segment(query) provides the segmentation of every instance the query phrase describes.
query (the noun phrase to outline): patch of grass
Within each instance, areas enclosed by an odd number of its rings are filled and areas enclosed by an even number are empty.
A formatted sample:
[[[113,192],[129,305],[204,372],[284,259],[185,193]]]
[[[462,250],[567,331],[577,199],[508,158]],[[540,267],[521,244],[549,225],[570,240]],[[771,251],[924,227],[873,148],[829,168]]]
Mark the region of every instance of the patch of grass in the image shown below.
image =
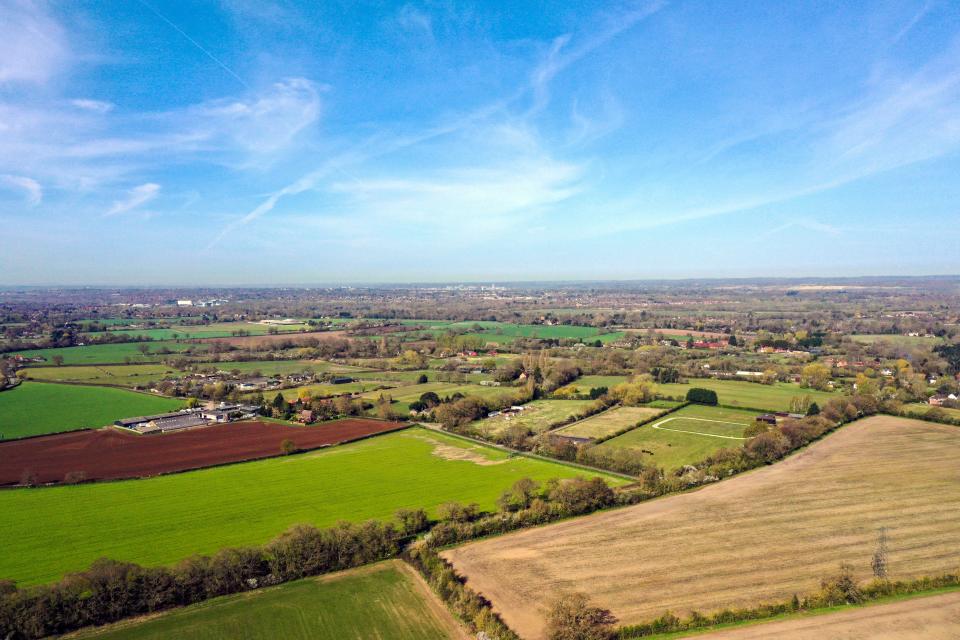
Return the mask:
[[[501,415],[472,422],[469,426],[470,431],[490,437],[499,433],[515,425],[521,425],[536,433],[544,432],[552,425],[562,421],[567,418],[579,414],[594,402],[587,400],[538,400],[525,404],[525,409],[517,415]]]
[[[341,520],[390,519],[398,508],[425,508],[432,513],[445,501],[475,502],[485,509],[492,509],[499,494],[519,478],[530,477],[538,481],[586,474],[582,471],[550,462],[519,456],[424,429],[416,428],[315,452],[139,480],[2,491],[0,495],[0,531],[4,531],[4,551],[0,556],[0,578],[31,584],[50,581],[72,571],[82,570],[100,556],[149,565],[172,563],[193,554],[210,554],[224,547],[263,544],[296,523],[310,523],[323,528]]]
[[[572,388],[578,389],[575,393],[588,394],[591,388],[607,387],[608,390],[619,384],[627,382],[631,376],[614,376],[592,375],[585,375],[557,390],[559,391],[565,391]]]
[[[130,387],[140,386],[166,378],[183,377],[185,373],[161,364],[140,364],[136,365],[76,366],[60,367],[30,367],[23,370],[28,379],[34,380],[60,382],[67,381],[95,385],[106,385]]]
[[[11,355],[21,355],[25,357],[44,357],[47,364],[52,364],[54,355],[64,357],[64,364],[106,364],[133,363],[143,363],[158,362],[170,357],[170,353],[161,352],[181,353],[192,349],[196,353],[207,351],[207,346],[195,343],[182,343],[163,341],[141,343],[123,343],[91,345],[21,351]],[[143,354],[139,349],[142,344],[148,346],[148,354]]]
[[[177,410],[183,406],[182,400],[161,397],[106,387],[26,382],[14,388],[0,393],[0,435],[4,440],[29,436],[68,431],[88,427],[100,427],[111,423],[117,419]]]
[[[700,379],[692,379],[685,383],[671,383],[657,385],[659,393],[672,397],[685,396],[688,390],[693,387],[711,389],[718,393],[719,404],[771,411],[789,411],[792,398],[807,396],[821,405],[833,398],[842,397],[837,393],[801,388],[798,384],[786,383],[777,383],[770,385],[734,380]]]
[[[943,338],[932,336],[913,336],[886,334],[856,334],[849,337],[854,341],[863,344],[873,344],[883,341],[899,347],[910,347],[925,346],[932,347],[944,342]]]
[[[960,409],[943,407],[935,407],[928,404],[913,403],[903,406],[904,410],[912,417],[918,417],[923,418],[932,409],[938,409],[950,417],[960,419]]]
[[[411,570],[397,560],[314,578],[301,580],[262,590],[222,597],[162,614],[146,621],[121,623],[102,629],[83,632],[73,637],[91,640],[165,640],[169,638],[188,640],[217,640],[228,638],[251,640],[334,638],[376,638],[380,640],[445,640],[457,635],[456,622]]]
[[[741,438],[746,427],[755,421],[755,413],[721,408],[690,405],[665,417],[662,421],[654,421],[600,444],[603,448],[627,448],[644,453],[644,461],[669,471],[690,464],[699,462],[722,448],[740,447],[744,441],[736,438]]]

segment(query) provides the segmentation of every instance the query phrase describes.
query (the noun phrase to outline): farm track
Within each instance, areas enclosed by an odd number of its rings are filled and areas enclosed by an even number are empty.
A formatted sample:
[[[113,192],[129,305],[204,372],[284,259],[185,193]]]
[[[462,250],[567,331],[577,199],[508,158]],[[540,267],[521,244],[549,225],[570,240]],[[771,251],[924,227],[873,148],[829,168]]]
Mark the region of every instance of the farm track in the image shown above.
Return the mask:
[[[565,588],[586,592],[627,624],[645,621],[670,610],[679,616],[693,610],[706,612],[785,599],[817,589],[820,579],[836,572],[841,562],[852,563],[858,580],[870,578],[870,560],[879,527],[887,526],[890,540],[889,564],[892,578],[905,578],[956,570],[960,535],[960,429],[883,415],[856,422],[778,464],[695,491],[631,507],[470,544],[444,553],[473,588],[492,601],[507,622],[524,638],[542,638],[543,608],[552,593]]]
[[[31,472],[39,483],[60,483],[68,472],[82,472],[87,480],[111,480],[152,476],[280,455],[282,441],[289,439],[302,451],[351,441],[403,428],[408,425],[369,419],[345,419],[309,427],[297,427],[265,422],[247,422],[216,425],[157,435],[139,435],[111,428],[65,433],[0,444],[0,485],[15,485],[20,483],[26,473]]]

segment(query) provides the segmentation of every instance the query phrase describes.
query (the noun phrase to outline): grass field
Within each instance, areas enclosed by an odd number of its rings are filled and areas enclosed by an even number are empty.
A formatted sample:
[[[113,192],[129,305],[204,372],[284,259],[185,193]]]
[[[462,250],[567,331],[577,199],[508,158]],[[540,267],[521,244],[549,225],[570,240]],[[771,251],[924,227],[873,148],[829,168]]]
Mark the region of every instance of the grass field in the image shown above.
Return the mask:
[[[28,379],[34,380],[59,382],[66,381],[97,385],[108,385],[130,387],[141,386],[151,381],[158,381],[165,378],[182,377],[185,373],[161,364],[138,364],[136,365],[76,366],[58,367],[30,367],[23,370]]]
[[[578,393],[587,394],[593,388],[606,387],[610,389],[617,385],[628,381],[630,376],[613,376],[591,375],[586,375],[579,378],[573,382],[560,388],[564,390],[571,388],[576,388]]]
[[[348,393],[367,392],[378,387],[391,387],[397,383],[379,380],[364,380],[359,382],[336,384],[315,384],[285,389],[279,391],[288,402],[294,401],[299,397],[301,390],[308,390],[313,398],[324,398]],[[264,396],[269,399],[275,397],[277,391],[263,391]],[[392,389],[384,389],[382,393],[394,393]]]
[[[430,328],[425,333],[435,335],[449,330],[468,331],[468,335],[480,337],[490,342],[507,343],[518,337],[530,338],[581,339],[588,343],[599,339],[604,343],[617,340],[625,336],[624,332],[613,332],[601,334],[599,329],[592,327],[565,325],[538,325],[505,323],[488,321],[439,322],[407,321],[403,324],[421,324]]]
[[[770,385],[734,380],[692,379],[688,383],[678,384],[669,383],[656,385],[660,394],[673,397],[684,396],[691,387],[711,389],[717,392],[720,404],[772,411],[786,411],[790,409],[790,402],[795,397],[809,396],[812,400],[822,405],[831,398],[840,397],[837,393],[819,391],[801,388],[798,384],[784,383],[777,383]]]
[[[21,351],[11,355],[21,355],[25,357],[44,357],[47,364],[52,364],[54,356],[62,356],[65,364],[106,364],[133,363],[141,363],[158,362],[171,356],[157,352],[164,350],[178,353],[193,349],[194,353],[204,351],[208,348],[201,344],[160,341],[158,342],[104,344]],[[149,353],[143,354],[138,350],[142,343],[149,348]]]
[[[447,501],[475,502],[489,510],[501,492],[521,476],[542,480],[554,477],[569,477],[584,473],[570,467],[523,457],[511,457],[508,453],[421,428],[416,428],[311,453],[138,480],[0,492],[0,531],[4,531],[4,551],[0,556],[0,577],[30,583],[50,581],[67,572],[83,569],[100,556],[152,565],[170,563],[196,553],[212,553],[221,548],[264,543],[292,525],[304,522],[326,527],[340,520],[390,519],[397,508],[433,508]]]
[[[123,622],[101,629],[82,632],[71,637],[89,640],[164,640],[171,638],[186,640],[221,640],[231,638],[250,640],[310,640],[318,638],[375,638],[379,640],[461,640],[468,636],[414,570],[400,561],[388,561],[351,570],[293,582],[261,590],[219,598],[162,614],[142,622]]]
[[[953,418],[960,419],[960,409],[943,407],[935,407],[928,404],[912,403],[904,406],[904,409],[912,416],[923,418],[931,409],[936,408]]]
[[[744,411],[694,405],[690,405],[670,414],[662,419],[642,426],[598,445],[603,448],[627,448],[644,453],[644,461],[669,471],[685,465],[699,462],[720,449],[740,446],[746,441],[742,438],[744,429],[755,421],[756,414]]]
[[[905,348],[922,346],[931,347],[943,343],[945,339],[933,336],[913,336],[886,334],[856,334],[849,337],[854,341],[863,344],[874,344],[881,341],[887,342],[898,347],[905,347]]]
[[[250,335],[267,335],[272,328],[281,333],[295,332],[311,329],[310,325],[303,323],[292,325],[268,325],[252,322],[224,322],[205,325],[181,325],[174,328],[139,328],[131,329],[125,328],[109,329],[111,334],[128,336],[131,340],[141,335],[156,340],[173,340],[232,336],[235,332],[242,331]],[[95,333],[87,335],[99,335]]]
[[[12,439],[28,436],[67,431],[88,427],[99,427],[111,423],[116,419],[177,410],[183,406],[183,401],[106,387],[25,382],[14,388],[0,393],[0,439]]]
[[[488,436],[493,436],[515,425],[523,425],[535,433],[540,433],[547,430],[550,426],[562,421],[570,416],[578,414],[594,402],[587,400],[536,400],[525,405],[525,410],[515,415],[501,415],[472,422],[469,426],[470,431]]]
[[[405,413],[409,412],[409,404],[417,400],[426,392],[435,392],[442,399],[449,397],[456,393],[460,393],[466,396],[475,396],[483,398],[492,398],[515,393],[516,389],[509,387],[495,387],[470,384],[463,384],[439,382],[429,382],[427,383],[402,386],[395,389],[369,392],[362,394],[363,397],[374,401],[382,395],[391,397],[394,402],[393,407],[398,412]]]
[[[868,580],[879,527],[887,527],[889,577],[902,579],[957,570],[957,532],[960,528],[960,492],[955,463],[960,455],[960,431],[955,427],[878,415],[852,423],[782,462],[701,489],[634,506],[477,542],[444,553],[475,590],[488,597],[514,631],[532,640],[544,637],[541,607],[556,590],[574,585],[628,624],[649,620],[670,609],[676,616],[783,600],[818,589],[820,578],[835,574],[841,562],[851,562],[856,580]]]
[[[664,413],[665,409],[652,407],[616,407],[560,429],[556,433],[578,437],[597,438],[609,435],[642,421]]]
[[[245,374],[249,374],[258,371],[264,376],[283,375],[308,371],[316,374],[328,372],[335,374],[353,375],[365,371],[365,369],[318,360],[277,360],[273,361],[257,361],[235,362],[228,361],[209,363],[197,363],[197,366],[213,366],[220,370],[229,372],[238,371]]]

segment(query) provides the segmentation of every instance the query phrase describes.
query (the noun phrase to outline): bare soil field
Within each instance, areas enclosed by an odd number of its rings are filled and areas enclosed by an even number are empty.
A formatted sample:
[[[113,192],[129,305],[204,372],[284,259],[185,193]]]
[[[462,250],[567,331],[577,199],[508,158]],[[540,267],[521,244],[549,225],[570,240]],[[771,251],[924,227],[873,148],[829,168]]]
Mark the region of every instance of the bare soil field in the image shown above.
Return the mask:
[[[682,616],[693,610],[706,612],[785,599],[817,589],[821,578],[834,574],[842,562],[851,563],[859,580],[871,577],[870,563],[879,527],[888,527],[890,572],[892,579],[934,574],[957,569],[960,533],[960,428],[894,417],[878,416],[855,422],[782,462],[701,489],[634,506],[469,544],[443,553],[474,589],[489,599],[507,623],[525,639],[543,638],[543,608],[557,590],[581,590],[612,611],[625,624],[644,622],[669,610]]]
[[[237,347],[251,348],[271,345],[283,342],[288,342],[299,345],[311,344],[315,341],[349,338],[346,331],[320,331],[318,332],[282,332],[277,334],[204,338],[196,339],[192,342],[207,343],[222,343]]]
[[[690,636],[707,640],[761,640],[769,638],[777,638],[781,640],[828,640],[832,639],[855,640],[953,640],[960,637],[960,591],[932,596],[921,597],[879,605],[855,608],[851,610],[741,627],[719,632]]]
[[[100,480],[144,477],[280,455],[282,442],[288,438],[302,451],[350,441],[403,428],[405,424],[367,419],[344,419],[308,427],[297,427],[265,422],[246,422],[218,425],[159,435],[139,435],[112,428],[67,433],[0,443],[0,485],[19,485],[29,472],[40,483],[62,482],[66,474],[73,472],[83,473],[86,480]]]

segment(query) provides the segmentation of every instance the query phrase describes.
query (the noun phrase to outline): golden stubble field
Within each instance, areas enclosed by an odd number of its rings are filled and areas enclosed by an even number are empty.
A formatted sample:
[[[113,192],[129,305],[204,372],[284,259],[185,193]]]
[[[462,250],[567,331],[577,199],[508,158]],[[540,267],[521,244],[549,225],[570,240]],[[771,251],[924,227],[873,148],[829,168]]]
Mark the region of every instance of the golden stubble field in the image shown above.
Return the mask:
[[[815,590],[821,578],[835,572],[842,561],[852,563],[859,578],[868,579],[879,527],[888,527],[890,577],[904,578],[958,569],[960,556],[960,428],[884,416],[854,422],[785,461],[686,494],[482,541],[444,552],[471,587],[490,599],[508,624],[525,639],[543,637],[543,607],[558,590],[584,591],[628,624],[648,620],[668,610],[683,615],[694,609],[704,612],[783,599]]]

